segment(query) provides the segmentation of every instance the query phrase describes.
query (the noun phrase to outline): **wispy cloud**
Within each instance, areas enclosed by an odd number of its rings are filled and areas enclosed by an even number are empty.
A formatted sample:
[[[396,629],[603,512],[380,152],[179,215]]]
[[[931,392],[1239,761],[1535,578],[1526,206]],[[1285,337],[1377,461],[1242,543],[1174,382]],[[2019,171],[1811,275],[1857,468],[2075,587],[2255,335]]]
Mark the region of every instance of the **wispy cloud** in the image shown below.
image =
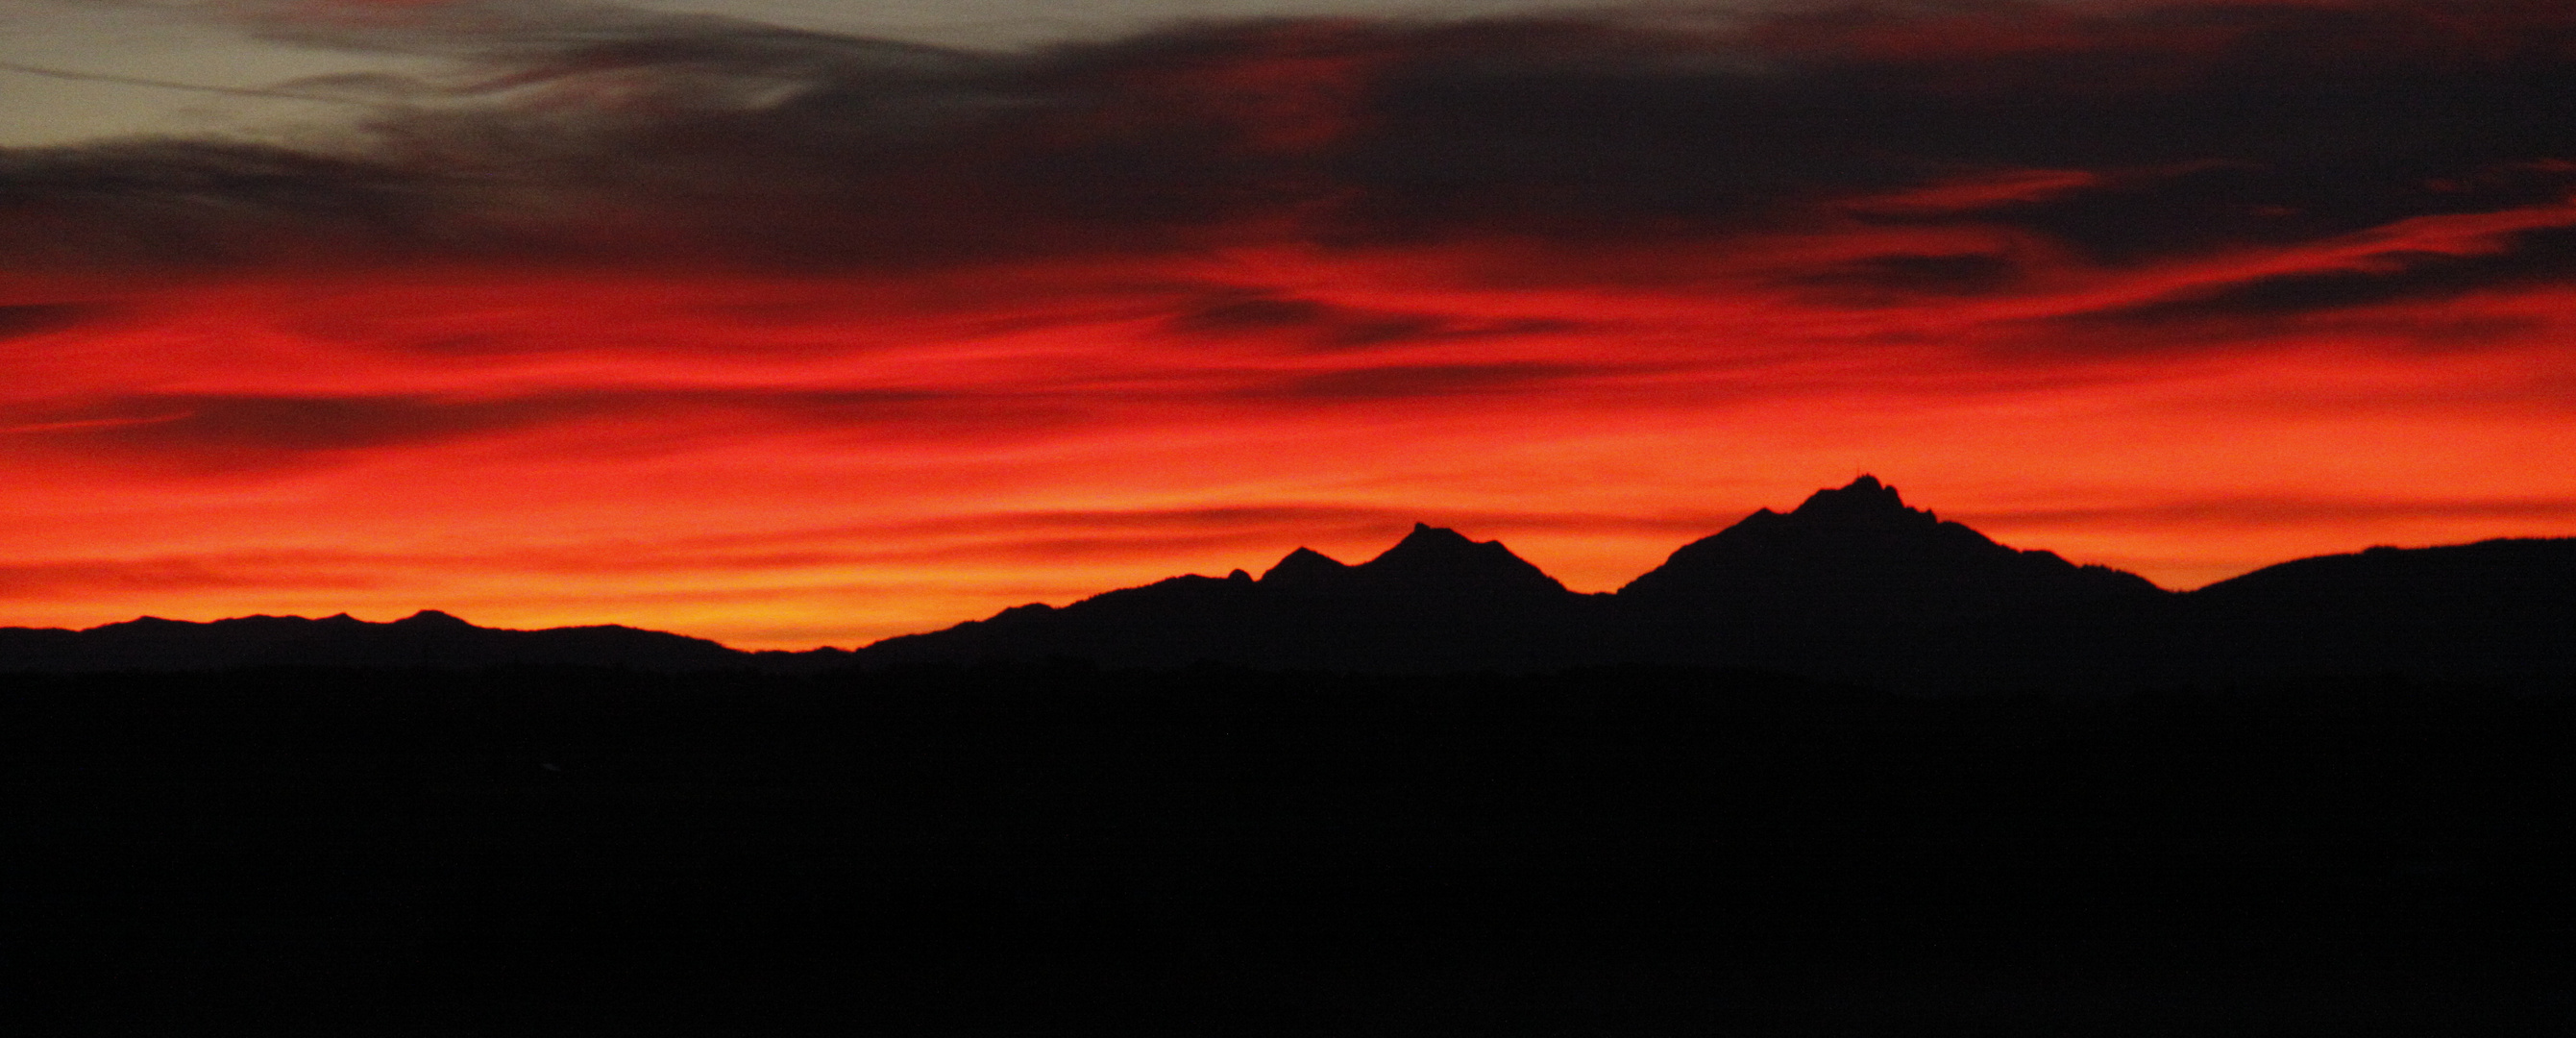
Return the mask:
[[[2042,3],[1788,7],[1721,20],[1557,17],[1438,22],[1344,19],[1192,25],[1106,43],[992,55],[603,6],[512,0],[398,5],[247,4],[227,8],[263,32],[303,44],[442,56],[458,63],[452,79],[298,84],[293,89],[377,94],[386,111],[326,158],[236,146],[106,145],[16,156],[0,176],[30,211],[81,209],[93,241],[42,240],[110,262],[204,262],[309,246],[628,255],[711,249],[739,260],[828,265],[938,262],[990,255],[1190,248],[1279,237],[1348,242],[1502,233],[1568,238],[1701,236],[1823,220],[1998,223],[2046,235],[2101,263],[2130,263],[2228,245],[2317,239],[2427,214],[2488,211],[2561,199],[2576,181],[2565,111],[2576,21],[2552,4],[2392,2],[2088,6]]]
[[[884,633],[972,617],[1034,588],[1069,591],[1241,565],[1298,543],[1361,552],[1423,518],[1502,537],[1578,587],[1615,587],[1688,537],[1874,469],[1940,508],[2084,558],[2150,560],[2169,584],[2292,554],[2411,539],[2564,531],[2576,353],[2576,12],[2543,2],[1879,3],[1608,11],[1485,19],[1338,18],[1189,23],[1117,38],[990,54],[607,6],[516,0],[318,4],[294,0],[193,8],[273,39],[410,63],[269,86],[349,102],[346,126],[278,141],[131,139],[0,153],[0,514],[18,616],[115,618],[178,597],[216,610],[382,595],[387,608],[450,601],[630,604],[633,622]],[[279,551],[356,553],[342,562],[257,563]]]

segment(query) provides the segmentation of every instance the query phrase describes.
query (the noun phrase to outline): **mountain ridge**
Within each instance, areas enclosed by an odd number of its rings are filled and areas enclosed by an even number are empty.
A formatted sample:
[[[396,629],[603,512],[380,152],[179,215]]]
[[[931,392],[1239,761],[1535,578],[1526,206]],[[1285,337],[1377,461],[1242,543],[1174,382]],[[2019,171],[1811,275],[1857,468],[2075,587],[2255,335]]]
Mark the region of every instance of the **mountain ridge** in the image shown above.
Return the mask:
[[[1422,523],[1371,560],[1350,565],[1301,545],[1256,577],[1185,575],[1101,593],[1060,607],[1032,603],[935,631],[893,637],[853,650],[742,652],[705,639],[612,625],[517,631],[479,627],[435,609],[390,622],[255,616],[199,624],[148,617],[84,630],[0,628],[0,670],[189,670],[270,665],[482,667],[520,665],[612,666],[657,670],[779,670],[1072,659],[1112,666],[1176,667],[1197,664],[1359,671],[1520,670],[1630,663],[1733,666],[1902,685],[2201,680],[2298,668],[2473,673],[2522,680],[2576,679],[2576,651],[2556,646],[2576,617],[2576,538],[2510,538],[2425,548],[2378,548],[2288,561],[2189,592],[2167,591],[2134,574],[2005,544],[1904,501],[1896,488],[1866,474],[1843,487],[1820,489],[1788,513],[1762,508],[1718,533],[1692,541],[1614,593],[1577,594],[1503,545]]]
[[[1762,595],[1765,608],[1865,610],[1875,613],[1931,607],[2001,609],[1999,597],[2021,595],[2052,600],[2169,594],[2141,576],[2106,567],[2081,567],[2050,551],[2009,548],[1964,525],[1906,505],[1895,488],[1865,474],[1844,488],[1818,490],[1791,513],[1761,509],[1726,530],[1679,547],[1666,561],[1618,590],[1621,597],[1673,605],[1750,592]]]

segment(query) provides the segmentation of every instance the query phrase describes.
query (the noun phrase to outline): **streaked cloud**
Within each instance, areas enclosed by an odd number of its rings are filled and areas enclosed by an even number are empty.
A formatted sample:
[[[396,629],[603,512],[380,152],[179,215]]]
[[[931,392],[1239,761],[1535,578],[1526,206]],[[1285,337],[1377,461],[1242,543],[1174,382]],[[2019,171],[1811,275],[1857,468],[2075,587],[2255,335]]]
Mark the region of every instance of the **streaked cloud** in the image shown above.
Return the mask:
[[[266,83],[364,114],[296,138],[119,139],[0,153],[0,523],[11,621],[94,622],[147,612],[478,606],[489,622],[627,622],[707,633],[846,631],[842,643],[1179,572],[1258,567],[1298,544],[1364,557],[1421,518],[1499,537],[1581,590],[1618,586],[1684,540],[1869,470],[2006,539],[2188,585],[2298,553],[2567,530],[2576,374],[2576,14],[2541,3],[1877,4],[1440,17],[1213,20],[1019,50],[958,49],[645,9],[479,0],[398,5],[228,4],[228,31],[376,61]]]

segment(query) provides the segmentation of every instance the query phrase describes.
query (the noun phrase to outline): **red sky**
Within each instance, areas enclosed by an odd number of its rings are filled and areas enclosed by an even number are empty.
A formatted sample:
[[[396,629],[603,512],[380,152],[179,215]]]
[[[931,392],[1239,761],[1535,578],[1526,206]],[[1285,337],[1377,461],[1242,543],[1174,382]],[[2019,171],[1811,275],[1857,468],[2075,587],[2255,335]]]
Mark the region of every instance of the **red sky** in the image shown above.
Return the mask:
[[[904,51],[842,37],[641,18],[567,46],[528,28],[563,10],[508,4],[526,23],[367,25],[368,46],[471,52],[482,79],[311,148],[161,140],[0,153],[0,624],[86,626],[139,616],[449,612],[492,626],[622,622],[759,647],[847,645],[1184,572],[1258,571],[1297,545],[1365,559],[1420,519],[1507,544],[1577,590],[1613,590],[1685,542],[1867,471],[1996,538],[2190,587],[2302,554],[2576,530],[2576,27],[2547,5],[2305,4],[2277,6],[1991,5],[1771,14],[1717,24],[1555,19],[1426,24],[1337,20],[1203,27],[1023,56]]]

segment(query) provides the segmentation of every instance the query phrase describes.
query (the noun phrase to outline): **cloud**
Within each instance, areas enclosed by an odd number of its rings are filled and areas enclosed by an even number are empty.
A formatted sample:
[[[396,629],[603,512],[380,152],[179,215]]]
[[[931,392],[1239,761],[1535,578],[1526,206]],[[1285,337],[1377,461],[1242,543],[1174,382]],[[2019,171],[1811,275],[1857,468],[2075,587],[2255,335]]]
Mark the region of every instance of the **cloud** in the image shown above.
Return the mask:
[[[326,252],[718,259],[809,266],[912,265],[1040,254],[1166,252],[1281,239],[1350,245],[1504,234],[1558,240],[1705,238],[1844,220],[1897,224],[1972,222],[2025,229],[2114,265],[2238,244],[2310,241],[2417,216],[2526,206],[2576,189],[2576,19],[2557,4],[2382,2],[2082,6],[2042,3],[1794,5],[1709,20],[1636,14],[1443,22],[1354,19],[1200,23],[1110,42],[987,55],[691,16],[539,2],[237,7],[263,31],[305,44],[445,56],[454,75],[389,92],[363,132],[327,153],[161,141],[18,153],[0,163],[0,249],[107,263],[225,263]],[[376,80],[325,87],[386,91]]]
[[[755,532],[693,533],[537,545],[379,551],[337,549],[225,550],[128,558],[81,558],[0,565],[0,599],[40,600],[139,593],[262,590],[326,591],[377,589],[416,579],[416,574],[613,578],[641,576],[663,581],[715,575],[805,586],[815,571],[849,567],[965,563],[983,567],[1121,561],[1150,563],[1177,554],[1233,556],[1250,568],[1317,538],[1393,543],[1427,515],[1418,510],[1366,505],[1285,503],[1166,508],[1070,509],[948,514],[931,518]],[[1489,535],[1520,533],[1578,533],[1683,538],[1722,529],[1741,515],[1636,515],[1447,509],[1427,518]]]
[[[341,606],[342,593],[223,583],[269,572],[219,551],[384,547],[386,558],[310,568],[382,578],[374,604],[631,602],[625,621],[668,627],[916,629],[992,612],[1004,587],[1070,593],[1267,561],[1294,544],[1364,552],[1423,520],[1499,537],[1580,587],[1617,587],[1681,542],[1862,471],[1916,470],[1944,512],[2065,532],[2068,557],[2153,559],[2161,581],[2392,537],[2496,536],[2562,527],[2576,268],[2576,14],[2561,4],[2396,2],[1864,3],[1447,20],[1364,17],[1192,23],[1122,38],[986,54],[603,6],[486,0],[387,5],[283,0],[203,6],[299,44],[407,56],[382,72],[277,86],[350,100],[351,124],[273,141],[126,140],[0,154],[0,496],[18,559],[131,560],[136,569],[17,571],[24,616],[120,618],[182,600],[208,611]],[[514,623],[604,619],[531,604]],[[2008,507],[2035,499],[2083,505],[2053,519]]]
[[[1280,383],[1253,390],[1251,395],[1313,401],[1354,401],[1527,392],[1617,373],[1614,369],[1574,364],[1530,362],[1504,362],[1500,363],[1388,365],[1350,368],[1291,377]]]
[[[89,303],[41,303],[0,304],[0,339],[40,334],[78,325],[104,313],[106,308]]]
[[[63,600],[86,596],[281,589],[362,590],[384,584],[381,574],[362,572],[382,559],[218,555],[203,557],[167,557],[127,560],[89,560],[0,564],[0,600]]]
[[[1989,294],[2011,287],[2021,273],[2018,264],[2009,257],[1983,253],[1928,254],[1916,253],[1896,253],[1869,256],[1832,265],[1824,270],[1795,277],[1792,283],[1839,292],[1837,297],[1850,301],[1864,293],[1892,296],[1969,296]]]
[[[953,513],[904,521],[742,534],[705,535],[672,539],[663,547],[676,552],[779,550],[891,540],[1010,540],[1027,536],[1060,537],[1071,531],[1104,538],[1139,537],[1217,538],[1225,542],[1265,542],[1287,551],[1283,538],[1326,531],[1398,538],[1423,521],[1475,531],[1506,532],[1542,531],[1641,534],[1707,534],[1743,518],[1737,513],[1682,513],[1646,516],[1611,512],[1537,511],[1444,508],[1436,512],[1376,505],[1320,503],[1257,503],[1164,508],[1070,509]]]
[[[1349,306],[1251,289],[1236,289],[1209,293],[1185,305],[1168,319],[1165,327],[1173,335],[1185,338],[1264,336],[1286,338],[1308,347],[1326,350],[1352,349],[1464,339],[1565,333],[1583,330],[1583,323],[1560,317],[1500,317]]]
[[[2410,520],[2425,521],[2480,519],[2576,521],[2576,497],[2430,499],[2246,495],[2085,508],[1984,510],[1951,516],[1971,524],[1991,524],[1998,528],[2060,528],[2104,525],[2231,527],[2240,528],[2291,527],[2329,522]]]
[[[0,257],[27,271],[225,266],[326,254],[410,256],[437,245],[454,207],[421,172],[378,159],[315,154],[266,145],[172,140],[140,140],[38,149],[0,150]]]
[[[917,392],[851,389],[697,389],[651,390],[596,388],[483,398],[387,393],[320,395],[221,393],[130,395],[67,405],[23,406],[0,412],[0,438],[23,456],[50,455],[81,464],[112,462],[161,470],[220,472],[300,467],[485,436],[540,433],[588,422],[636,436],[664,437],[710,426],[737,436],[747,427],[849,429],[888,424],[896,436],[919,438],[957,420],[953,403]],[[975,408],[980,433],[1012,424],[1010,407]]]
[[[2522,230],[2507,236],[2496,251],[2480,254],[2395,250],[2366,255],[2363,265],[2265,275],[2120,307],[2073,316],[2080,322],[2149,325],[2191,322],[2265,320],[2410,303],[2447,301],[2475,292],[2567,282],[2576,278],[2576,227],[2562,226]]]
[[[407,396],[272,396],[229,394],[136,396],[13,416],[0,430],[23,453],[50,452],[83,457],[122,457],[157,465],[257,467],[308,454],[435,442],[532,420],[541,409],[521,404],[460,404]]]

